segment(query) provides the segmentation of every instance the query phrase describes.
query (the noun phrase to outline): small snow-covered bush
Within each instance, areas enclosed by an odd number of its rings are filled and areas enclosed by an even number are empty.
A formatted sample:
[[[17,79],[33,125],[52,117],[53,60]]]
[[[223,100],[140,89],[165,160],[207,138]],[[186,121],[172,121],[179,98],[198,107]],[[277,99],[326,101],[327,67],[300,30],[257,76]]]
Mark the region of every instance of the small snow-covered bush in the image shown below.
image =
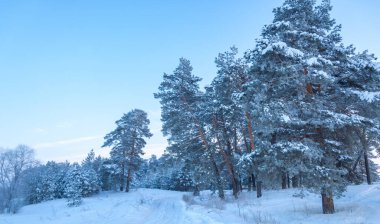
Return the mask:
[[[254,223],[259,224],[278,224],[279,222],[273,218],[270,214],[266,213],[263,213],[259,211],[255,213],[254,212],[252,218],[254,222]]]
[[[182,199],[186,204],[190,205],[195,204],[194,197],[194,196],[188,194],[184,194],[182,197]]]

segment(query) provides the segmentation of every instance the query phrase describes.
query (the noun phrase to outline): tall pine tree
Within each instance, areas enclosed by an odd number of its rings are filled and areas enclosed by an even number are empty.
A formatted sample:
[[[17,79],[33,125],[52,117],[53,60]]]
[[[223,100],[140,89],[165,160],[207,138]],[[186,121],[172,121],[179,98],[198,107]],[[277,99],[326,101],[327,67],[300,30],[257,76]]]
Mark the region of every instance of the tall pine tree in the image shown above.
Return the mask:
[[[103,147],[107,146],[112,147],[111,152],[111,159],[118,165],[120,178],[120,191],[123,191],[124,185],[124,179],[126,176],[126,184],[125,191],[128,192],[130,188],[130,184],[132,180],[133,172],[138,169],[142,161],[141,156],[144,154],[143,149],[146,144],[145,139],[151,137],[152,135],[149,130],[149,125],[150,121],[147,117],[147,113],[138,109],[134,109],[123,116],[120,120],[116,121],[117,128],[113,131],[105,136],[105,142]]]
[[[256,133],[259,139],[259,149],[253,157],[260,163],[259,170],[268,175],[269,171],[280,172],[279,177],[286,176],[289,171],[291,176],[302,176],[303,186],[311,190],[322,193],[323,213],[334,213],[333,194],[342,194],[347,184],[345,177],[347,170],[338,164],[347,158],[353,156],[344,148],[343,139],[339,138],[339,133],[345,128],[359,125],[365,122],[366,118],[360,115],[353,114],[341,103],[348,99],[346,92],[347,88],[340,85],[340,81],[351,72],[348,68],[355,51],[352,47],[346,47],[341,43],[340,28],[330,16],[331,6],[329,0],[323,0],[320,5],[316,5],[316,0],[286,0],[282,6],[274,9],[274,19],[272,24],[265,26],[255,48],[247,55],[253,65],[250,72],[250,80],[247,95],[255,91],[255,96],[252,103],[254,110]]]
[[[199,167],[203,165],[211,168],[212,172],[209,176],[213,176],[218,190],[219,197],[224,199],[223,185],[219,168],[216,160],[215,149],[210,142],[211,137],[207,135],[204,121],[202,117],[202,106],[204,106],[204,95],[199,89],[199,82],[202,80],[192,74],[192,67],[189,60],[181,58],[179,65],[172,74],[164,74],[162,83],[160,84],[158,93],[154,94],[155,98],[159,99],[161,104],[161,113],[163,125],[162,132],[168,137],[169,143],[172,147],[169,148],[172,152],[180,156],[186,161],[190,161]]]

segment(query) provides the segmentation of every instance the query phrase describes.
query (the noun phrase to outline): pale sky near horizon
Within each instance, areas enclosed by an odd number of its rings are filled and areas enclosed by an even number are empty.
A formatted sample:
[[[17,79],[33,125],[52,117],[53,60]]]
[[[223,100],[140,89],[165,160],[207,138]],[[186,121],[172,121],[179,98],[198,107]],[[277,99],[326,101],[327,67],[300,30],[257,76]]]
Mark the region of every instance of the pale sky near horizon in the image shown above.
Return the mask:
[[[152,154],[160,155],[166,147],[166,139],[161,135],[160,112],[160,104],[153,96],[162,80],[162,73],[171,73],[178,64],[178,58],[183,57],[190,59],[194,68],[194,73],[204,79],[203,86],[209,83],[216,74],[214,59],[218,53],[225,51],[234,44],[241,52],[253,48],[263,26],[270,23],[273,17],[272,9],[282,4],[283,0],[217,0],[203,1],[199,0],[187,1],[173,0],[157,1],[151,0],[127,1],[73,0],[59,1],[37,0],[0,0],[0,147],[11,148],[19,144],[27,144],[35,149],[37,159],[45,162],[50,160],[63,161],[81,161],[90,150],[94,149],[97,154],[108,155],[109,150],[101,148],[104,136],[115,128],[114,122],[126,113],[135,108],[147,110],[154,136],[149,140],[145,150],[148,156]],[[361,51],[367,49],[380,58],[379,36],[380,32],[380,0],[332,0],[332,17],[343,26],[342,35],[345,44],[353,44]]]

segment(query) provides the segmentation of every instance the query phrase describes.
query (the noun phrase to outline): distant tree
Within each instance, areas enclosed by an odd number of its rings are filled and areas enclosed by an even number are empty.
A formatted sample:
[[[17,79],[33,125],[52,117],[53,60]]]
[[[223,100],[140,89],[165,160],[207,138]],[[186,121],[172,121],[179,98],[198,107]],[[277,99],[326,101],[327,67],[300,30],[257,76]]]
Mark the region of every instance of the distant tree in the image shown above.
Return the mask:
[[[81,188],[82,196],[84,197],[88,197],[93,195],[99,192],[101,188],[101,182],[98,176],[98,175],[94,169],[90,167],[81,167],[80,172],[81,170],[81,179],[82,177],[81,184]]]
[[[29,147],[25,145],[18,145],[15,149],[11,149],[3,151],[0,151],[0,213],[4,212],[9,213],[15,213],[21,206],[23,202],[22,201],[23,196],[20,188],[23,175],[25,170],[29,169],[37,164],[34,158],[34,150]]]
[[[100,156],[95,158],[95,154],[93,148],[88,154],[87,156],[82,162],[81,168],[83,173],[83,176],[88,184],[87,185],[84,194],[84,196],[89,196],[93,194],[98,192],[101,188],[101,176],[100,169],[102,164],[102,160]]]
[[[80,167],[77,163],[74,163],[70,168],[66,176],[65,181],[65,185],[64,194],[67,199],[67,205],[71,207],[75,207],[79,206],[82,202],[82,196],[83,198],[82,191],[82,183],[83,179]]]
[[[88,154],[87,154],[86,158],[82,161],[81,166],[83,167],[87,166],[85,167],[89,167],[93,168],[95,160],[95,153],[93,149],[92,148]]]
[[[120,190],[123,191],[124,184],[125,172],[127,172],[126,179],[126,186],[125,191],[129,192],[130,184],[132,180],[133,172],[139,168],[142,160],[141,155],[144,154],[142,150],[146,144],[145,139],[151,137],[152,135],[149,130],[148,126],[150,122],[145,111],[134,109],[123,116],[120,120],[116,121],[117,128],[113,131],[105,136],[105,142],[103,147],[112,147],[111,152],[111,158],[118,166],[120,178]]]
[[[116,190],[117,188],[119,176],[120,172],[118,172],[118,165],[113,162],[111,158],[104,158],[106,159],[102,159],[102,162],[99,173],[100,173],[101,185],[101,189],[106,191],[109,190]]]
[[[26,185],[27,193],[27,202],[31,204],[39,203],[43,201],[51,200],[55,199],[64,198],[65,178],[70,166],[69,162],[63,163],[57,163],[53,161],[48,161],[45,165],[41,165],[32,169],[28,169],[26,173],[26,177],[24,180]]]

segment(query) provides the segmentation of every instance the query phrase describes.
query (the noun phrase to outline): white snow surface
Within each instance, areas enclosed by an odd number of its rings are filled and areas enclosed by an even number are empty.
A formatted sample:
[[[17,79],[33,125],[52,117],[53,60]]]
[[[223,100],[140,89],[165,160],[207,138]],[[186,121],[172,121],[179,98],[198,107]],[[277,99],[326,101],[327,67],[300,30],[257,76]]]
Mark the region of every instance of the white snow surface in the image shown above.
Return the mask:
[[[265,223],[269,224],[288,223],[316,223],[333,224],[337,223],[348,224],[364,223],[369,224],[379,223],[380,217],[380,183],[368,185],[349,186],[344,198],[335,199],[336,214],[326,215],[322,214],[321,207],[321,198],[315,194],[309,194],[303,198],[292,197],[300,190],[294,189],[265,191],[262,198],[257,199],[254,192],[244,192],[240,194],[239,199],[234,200],[228,191],[226,201],[219,200],[216,194],[212,195],[210,191],[203,191],[199,197],[194,197],[189,193],[149,189],[137,189],[128,193],[120,192],[103,192],[96,196],[84,199],[83,204],[78,207],[67,207],[65,199],[49,201],[40,204],[24,206],[18,214],[0,215],[0,224],[7,224],[113,224],[123,223],[134,224],[156,224],[196,224],[200,223],[211,224]]]

